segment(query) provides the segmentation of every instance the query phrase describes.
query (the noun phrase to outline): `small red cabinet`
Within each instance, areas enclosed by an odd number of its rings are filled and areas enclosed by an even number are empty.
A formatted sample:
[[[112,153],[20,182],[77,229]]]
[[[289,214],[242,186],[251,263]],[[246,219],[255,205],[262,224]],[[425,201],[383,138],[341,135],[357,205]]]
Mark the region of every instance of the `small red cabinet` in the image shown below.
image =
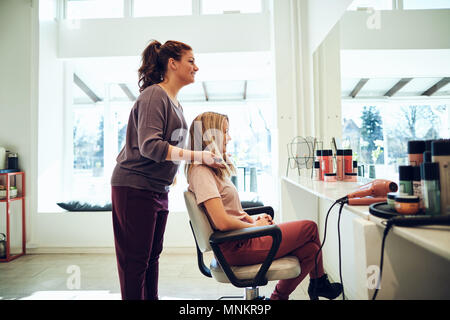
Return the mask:
[[[0,233],[5,234],[6,242],[1,243],[5,250],[4,251],[4,255],[0,257],[0,262],[8,262],[26,254],[26,239],[25,216],[25,172],[14,172],[10,173],[0,173],[0,185],[3,186],[0,191]],[[21,235],[18,234],[21,230]]]

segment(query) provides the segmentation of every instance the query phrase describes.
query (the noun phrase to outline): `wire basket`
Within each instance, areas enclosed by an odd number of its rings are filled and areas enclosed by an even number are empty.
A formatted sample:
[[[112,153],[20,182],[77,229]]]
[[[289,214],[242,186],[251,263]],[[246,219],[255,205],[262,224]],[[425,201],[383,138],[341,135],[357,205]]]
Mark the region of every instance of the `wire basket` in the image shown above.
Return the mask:
[[[322,141],[318,141],[316,138],[308,136],[309,137],[295,136],[291,142],[287,144],[288,157],[288,161],[286,175],[288,177],[289,169],[293,169],[297,168],[298,174],[301,175],[301,169],[311,169],[311,177],[312,175],[312,169],[314,168],[315,150],[322,149],[323,143]],[[320,146],[320,148],[317,147]]]

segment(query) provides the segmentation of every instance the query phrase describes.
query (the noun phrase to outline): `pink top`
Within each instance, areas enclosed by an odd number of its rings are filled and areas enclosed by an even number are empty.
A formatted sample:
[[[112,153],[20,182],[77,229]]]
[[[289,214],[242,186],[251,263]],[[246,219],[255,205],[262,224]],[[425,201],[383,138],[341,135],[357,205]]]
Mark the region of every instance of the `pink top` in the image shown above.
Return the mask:
[[[246,215],[242,207],[237,190],[229,178],[225,178],[222,180],[218,177],[215,174],[208,166],[202,165],[194,165],[191,169],[188,177],[189,183],[188,191],[194,192],[198,206],[207,200],[214,198],[221,198],[226,213],[241,219]],[[214,230],[218,228],[213,225]],[[210,221],[213,224],[211,218]]]

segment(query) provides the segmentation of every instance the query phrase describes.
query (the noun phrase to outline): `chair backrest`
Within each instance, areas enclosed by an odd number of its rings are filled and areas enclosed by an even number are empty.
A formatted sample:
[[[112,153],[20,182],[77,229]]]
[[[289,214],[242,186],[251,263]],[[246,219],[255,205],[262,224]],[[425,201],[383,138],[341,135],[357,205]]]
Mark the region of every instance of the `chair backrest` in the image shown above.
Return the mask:
[[[188,191],[184,191],[184,196],[186,205],[190,219],[197,245],[201,252],[205,252],[213,250],[212,249],[209,242],[210,235],[214,232],[204,210],[199,206],[197,204],[195,196],[192,192]]]

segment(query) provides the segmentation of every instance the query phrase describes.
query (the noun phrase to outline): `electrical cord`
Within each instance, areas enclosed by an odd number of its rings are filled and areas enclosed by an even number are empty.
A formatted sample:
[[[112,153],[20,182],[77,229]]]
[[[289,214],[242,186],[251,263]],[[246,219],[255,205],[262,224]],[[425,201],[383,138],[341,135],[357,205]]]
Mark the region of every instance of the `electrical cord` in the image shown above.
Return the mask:
[[[316,277],[318,273],[317,260],[318,256],[322,250],[326,240],[328,218],[331,211],[334,206],[339,203],[341,205],[339,210],[338,227],[338,231],[339,253],[339,267],[340,279],[343,290],[343,299],[345,299],[342,279],[341,264],[341,255],[340,234],[340,218],[342,211],[343,207],[348,201],[346,197],[337,200],[332,204],[327,213],[325,220],[324,237],[320,247],[315,256],[315,271]],[[316,288],[317,287],[313,287],[314,292],[315,294]]]
[[[341,253],[341,246],[340,227],[340,221],[343,207],[344,207],[345,202],[340,202],[341,205],[339,209],[338,220],[337,225],[338,231],[337,229],[338,235],[338,240],[339,258],[339,271],[340,279],[342,287],[342,296],[343,300],[345,300],[345,296],[344,289],[342,273]]]
[[[386,225],[386,227],[383,233],[382,245],[381,246],[380,264],[379,268],[380,268],[378,280],[374,293],[371,300],[375,300],[378,293],[379,288],[381,284],[382,273],[383,267],[384,257],[384,253],[385,241],[388,234],[393,224],[390,220],[387,220],[386,223],[382,223]]]

